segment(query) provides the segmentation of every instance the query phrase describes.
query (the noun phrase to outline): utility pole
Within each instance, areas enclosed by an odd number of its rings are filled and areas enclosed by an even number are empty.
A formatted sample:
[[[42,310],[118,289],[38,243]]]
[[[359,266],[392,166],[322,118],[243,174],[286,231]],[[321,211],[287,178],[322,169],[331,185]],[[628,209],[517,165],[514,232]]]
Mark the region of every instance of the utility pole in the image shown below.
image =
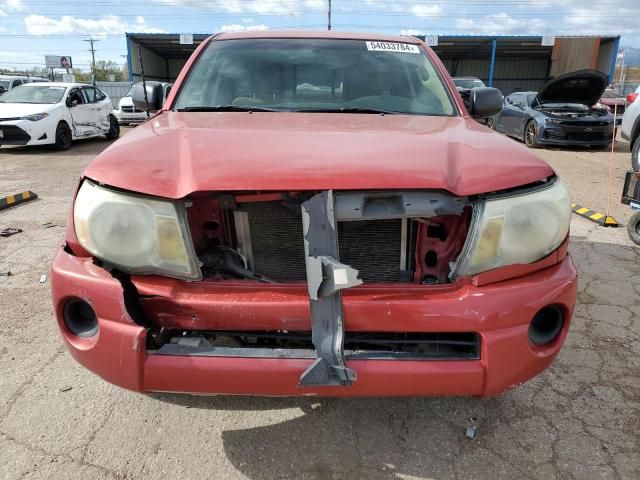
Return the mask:
[[[84,40],[82,41],[89,42],[90,44],[90,51],[92,55],[92,83],[95,87],[96,79],[95,56],[95,52],[94,43],[98,41],[98,40],[91,38],[90,39]]]
[[[331,24],[332,6],[332,0],[328,0],[328,30],[330,31],[332,27]]]

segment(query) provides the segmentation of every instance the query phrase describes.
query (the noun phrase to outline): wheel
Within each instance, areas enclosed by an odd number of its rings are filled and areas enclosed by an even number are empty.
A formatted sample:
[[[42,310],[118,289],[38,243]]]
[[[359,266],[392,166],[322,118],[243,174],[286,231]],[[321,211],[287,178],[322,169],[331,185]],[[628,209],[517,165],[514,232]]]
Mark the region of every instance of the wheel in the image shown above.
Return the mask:
[[[637,138],[636,138],[633,144],[631,156],[631,160],[632,168],[635,171],[640,171],[640,137],[639,137]]]
[[[72,133],[67,123],[65,122],[59,122],[59,123],[56,129],[55,138],[54,148],[61,151],[69,149],[72,143]]]
[[[525,134],[524,138],[526,146],[530,148],[538,148],[538,144],[537,140],[538,136],[538,129],[537,125],[534,120],[530,120],[527,124],[525,128]]]
[[[630,238],[636,245],[640,245],[640,210],[632,216],[627,226],[627,230]]]
[[[491,129],[494,130],[495,130],[495,120],[493,117],[489,117],[486,121],[486,126]]]
[[[118,138],[120,134],[120,128],[119,124],[117,120],[114,116],[110,115],[109,117],[110,125],[109,131],[106,134],[106,138],[109,140],[113,140]]]

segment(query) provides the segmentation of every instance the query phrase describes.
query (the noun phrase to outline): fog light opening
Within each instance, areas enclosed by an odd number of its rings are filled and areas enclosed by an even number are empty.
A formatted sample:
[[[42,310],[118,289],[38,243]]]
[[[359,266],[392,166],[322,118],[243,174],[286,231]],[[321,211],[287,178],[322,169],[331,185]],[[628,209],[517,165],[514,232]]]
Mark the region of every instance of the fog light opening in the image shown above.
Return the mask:
[[[98,331],[98,323],[96,315],[93,309],[89,303],[80,299],[72,299],[65,304],[63,315],[63,319],[66,326],[73,334],[79,337],[86,338],[96,335]]]
[[[538,311],[534,316],[529,327],[529,339],[533,344],[542,346],[551,343],[557,338],[561,331],[564,323],[564,315],[562,309],[557,306],[547,306]]]

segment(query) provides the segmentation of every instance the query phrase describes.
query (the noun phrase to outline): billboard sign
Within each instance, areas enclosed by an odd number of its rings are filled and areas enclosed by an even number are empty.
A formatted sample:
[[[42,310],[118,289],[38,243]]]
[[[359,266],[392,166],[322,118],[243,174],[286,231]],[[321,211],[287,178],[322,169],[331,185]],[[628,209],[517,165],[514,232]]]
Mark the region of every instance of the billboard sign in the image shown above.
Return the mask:
[[[46,55],[45,58],[46,68],[60,68],[67,69],[72,68],[72,58],[69,56],[60,56]]]

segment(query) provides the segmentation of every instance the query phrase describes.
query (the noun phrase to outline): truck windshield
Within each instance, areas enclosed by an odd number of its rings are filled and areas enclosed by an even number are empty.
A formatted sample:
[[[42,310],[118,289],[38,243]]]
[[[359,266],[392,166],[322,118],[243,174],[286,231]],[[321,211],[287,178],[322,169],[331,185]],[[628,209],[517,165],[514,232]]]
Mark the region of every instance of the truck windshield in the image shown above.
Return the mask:
[[[296,111],[315,112],[351,112],[374,113],[378,112],[448,116],[457,114],[447,90],[431,61],[420,47],[414,44],[356,40],[322,39],[238,39],[212,42],[200,56],[179,93],[174,109],[181,111],[202,111],[207,109]]]

